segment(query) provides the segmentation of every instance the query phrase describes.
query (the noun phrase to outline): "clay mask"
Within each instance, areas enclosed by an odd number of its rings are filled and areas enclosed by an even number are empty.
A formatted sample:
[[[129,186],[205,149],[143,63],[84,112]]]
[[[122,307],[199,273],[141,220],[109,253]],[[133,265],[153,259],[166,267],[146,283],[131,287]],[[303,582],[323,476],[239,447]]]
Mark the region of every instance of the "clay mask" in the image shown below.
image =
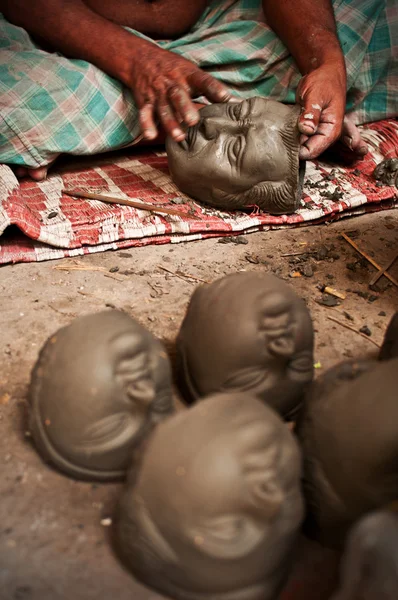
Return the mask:
[[[396,600],[398,592],[398,516],[390,511],[380,511],[368,515],[360,520],[351,530],[348,538],[342,562],[341,573],[341,582],[339,591],[333,596],[332,600]]]
[[[293,213],[299,206],[304,167],[299,171],[299,134],[297,124],[299,108],[263,98],[256,97],[240,102],[213,104],[200,109],[200,123],[188,129],[186,143],[179,144],[169,137],[165,140],[171,176],[178,187],[184,192],[196,199],[220,209],[230,210],[256,206],[272,214]]]
[[[194,407],[178,414],[159,425],[148,442],[139,470],[133,473],[122,497],[115,521],[115,538],[120,556],[138,579],[166,596],[179,600],[275,600],[285,581],[291,564],[292,554],[303,513],[303,505],[300,488],[301,459],[298,446],[290,432],[275,412],[247,394],[214,395]]]
[[[379,355],[379,360],[388,360],[392,358],[398,358],[398,312],[395,313],[390,322],[386,331],[381,349]]]
[[[44,459],[69,475],[78,479],[108,480],[122,478],[131,459],[131,452],[154,425],[172,412],[170,367],[164,348],[154,336],[128,315],[118,311],[107,311],[78,318],[68,326],[61,329],[49,339],[43,348],[32,374],[30,393],[30,426],[35,445]]]
[[[270,405],[284,417],[292,417],[300,405],[302,393],[313,377],[313,329],[310,315],[303,300],[299,298],[289,286],[273,275],[261,273],[236,273],[222,278],[208,285],[197,287],[191,299],[177,341],[180,383],[188,401],[197,400],[211,393],[220,392],[249,392]]]
[[[306,497],[310,518],[308,523],[313,534],[325,544],[338,547],[342,545],[348,530],[355,521],[368,512],[385,506],[398,498],[398,419],[397,380],[398,358],[383,362],[371,361],[355,361],[335,367],[330,373],[314,383],[310,394],[306,397],[296,430],[304,453],[303,487]]]

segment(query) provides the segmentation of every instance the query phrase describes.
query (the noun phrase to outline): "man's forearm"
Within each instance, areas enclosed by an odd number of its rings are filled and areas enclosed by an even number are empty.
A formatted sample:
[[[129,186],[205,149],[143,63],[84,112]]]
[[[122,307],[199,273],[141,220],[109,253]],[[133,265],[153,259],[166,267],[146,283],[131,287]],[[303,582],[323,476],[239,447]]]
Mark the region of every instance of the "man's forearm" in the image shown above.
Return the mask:
[[[85,3],[79,0],[0,0],[0,10],[12,23],[25,28],[31,33],[43,39],[55,49],[70,57],[86,60],[94,64],[110,75],[128,85],[128,71],[133,53],[139,53],[142,46],[149,43],[133,35],[122,28],[92,11]]]
[[[345,75],[344,57],[337,36],[336,27],[331,0],[263,0],[263,6],[268,25],[274,30],[290,51],[303,75],[307,74],[324,64],[335,63],[336,67]]]

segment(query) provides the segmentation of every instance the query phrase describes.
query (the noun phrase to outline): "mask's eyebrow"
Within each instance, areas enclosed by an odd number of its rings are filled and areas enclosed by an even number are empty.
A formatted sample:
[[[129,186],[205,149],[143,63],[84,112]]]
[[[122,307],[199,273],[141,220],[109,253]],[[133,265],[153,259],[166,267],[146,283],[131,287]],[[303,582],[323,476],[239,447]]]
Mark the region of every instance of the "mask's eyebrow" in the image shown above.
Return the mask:
[[[233,103],[230,107],[228,112],[229,112],[230,117],[237,121],[241,121],[246,119],[250,116],[251,112],[251,104],[250,100],[245,100],[240,103]]]

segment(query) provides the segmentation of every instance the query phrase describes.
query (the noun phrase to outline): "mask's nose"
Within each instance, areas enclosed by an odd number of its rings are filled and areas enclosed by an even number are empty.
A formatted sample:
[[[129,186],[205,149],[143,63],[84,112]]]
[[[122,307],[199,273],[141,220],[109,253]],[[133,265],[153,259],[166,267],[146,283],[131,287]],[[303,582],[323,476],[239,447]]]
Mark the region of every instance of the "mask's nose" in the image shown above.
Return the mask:
[[[236,132],[238,124],[234,121],[232,119],[216,117],[204,117],[201,121],[200,125],[200,129],[202,133],[207,140],[211,140],[215,139],[222,133],[232,134]]]

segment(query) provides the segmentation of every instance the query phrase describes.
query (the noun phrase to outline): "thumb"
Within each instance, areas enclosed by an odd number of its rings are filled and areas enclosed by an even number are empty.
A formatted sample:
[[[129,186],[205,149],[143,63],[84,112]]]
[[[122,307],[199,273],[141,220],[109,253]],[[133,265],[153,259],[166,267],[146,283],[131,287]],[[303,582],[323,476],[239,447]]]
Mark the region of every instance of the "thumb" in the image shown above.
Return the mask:
[[[297,91],[297,100],[301,107],[301,111],[298,122],[298,128],[301,133],[309,136],[314,135],[317,131],[322,111],[321,105],[316,101],[315,94],[309,90],[302,89],[306,86],[305,85],[300,85]],[[305,79],[303,78],[303,84]]]

